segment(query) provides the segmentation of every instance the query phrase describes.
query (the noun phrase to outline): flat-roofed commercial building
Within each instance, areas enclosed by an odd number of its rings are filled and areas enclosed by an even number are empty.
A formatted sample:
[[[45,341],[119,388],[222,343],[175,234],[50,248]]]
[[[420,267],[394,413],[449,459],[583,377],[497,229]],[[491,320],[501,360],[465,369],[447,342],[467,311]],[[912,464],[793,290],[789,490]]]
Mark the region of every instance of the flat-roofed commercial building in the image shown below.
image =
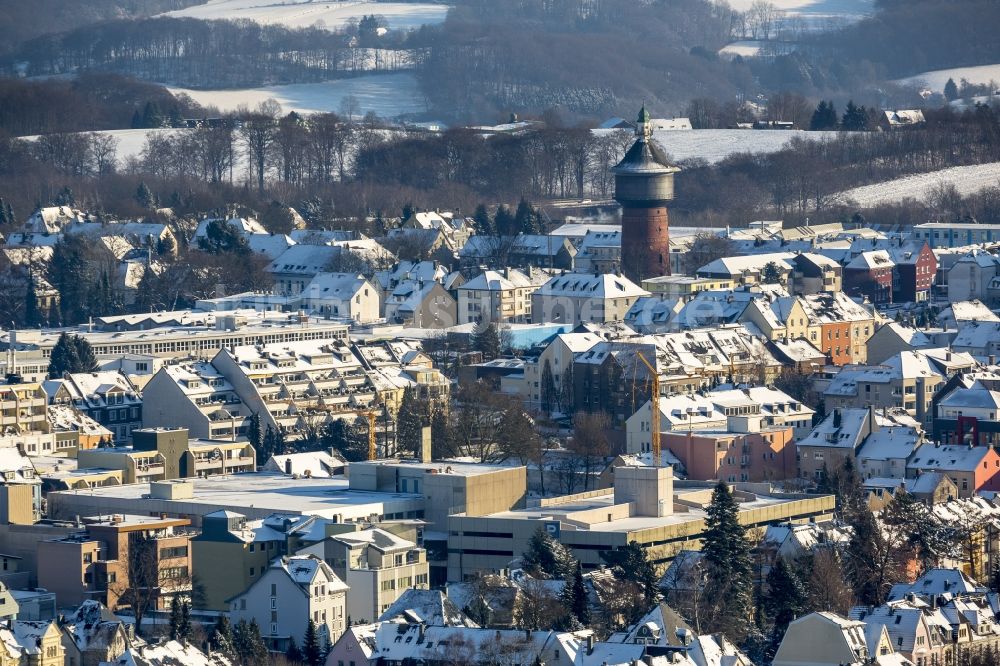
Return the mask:
[[[86,489],[50,492],[47,498],[50,518],[72,520],[77,515],[105,515],[124,512],[128,513],[189,518],[195,527],[200,527],[202,516],[221,510],[236,512],[251,520],[261,520],[273,514],[313,515],[341,522],[366,520],[373,516],[385,520],[423,518],[425,500],[417,493],[367,492],[350,489],[345,479],[296,478],[274,473],[241,474]]]
[[[599,553],[623,547],[633,540],[642,545],[655,565],[662,569],[681,549],[699,549],[705,527],[706,509],[711,499],[713,482],[688,482],[675,489],[671,468],[620,467],[615,470],[615,487],[538,501],[533,506],[481,516],[455,515],[449,519],[448,558],[448,579],[454,581],[468,580],[481,574],[507,568],[512,560],[527,550],[529,541],[539,528],[545,529],[570,549],[588,570],[603,564]],[[761,484],[734,484],[735,495],[740,504],[740,520],[746,527],[758,527],[785,522],[822,521],[833,516],[834,496],[777,494],[764,493],[768,486]]]

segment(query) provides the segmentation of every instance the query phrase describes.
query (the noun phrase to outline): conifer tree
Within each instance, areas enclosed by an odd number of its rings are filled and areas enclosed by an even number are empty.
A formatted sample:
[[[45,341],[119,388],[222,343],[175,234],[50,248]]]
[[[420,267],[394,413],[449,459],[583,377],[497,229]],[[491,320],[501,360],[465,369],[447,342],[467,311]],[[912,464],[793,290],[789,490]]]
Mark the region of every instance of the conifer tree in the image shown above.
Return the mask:
[[[425,424],[425,409],[416,395],[412,387],[407,386],[404,391],[397,417],[397,444],[404,451],[418,455],[421,446],[422,428]]]
[[[474,348],[482,354],[484,361],[494,360],[500,356],[501,350],[501,342],[497,328],[493,322],[490,322],[479,331],[475,333],[473,338]]]
[[[41,316],[37,301],[36,284],[33,277],[29,276],[25,297],[24,322],[25,327],[33,328],[41,324]]]
[[[657,586],[658,580],[655,568],[640,544],[635,541],[630,541],[627,545],[612,551],[600,551],[600,556],[611,568],[618,579],[634,583],[642,593],[642,607],[635,609],[643,614],[653,608],[659,599],[660,593]]]
[[[522,568],[535,578],[564,579],[573,574],[577,562],[569,550],[561,543],[555,539],[543,528],[539,527],[530,539],[527,550],[522,554]]]
[[[135,196],[136,201],[143,209],[153,209],[156,203],[155,196],[145,182],[141,181],[137,189]]]
[[[728,486],[720,481],[714,489],[711,502],[707,509],[706,524],[702,550],[707,572],[706,588],[704,597],[712,606],[707,616],[710,631],[723,631],[732,641],[742,642],[751,630],[753,603],[753,569],[750,544],[744,527],[739,523],[739,506]]]
[[[309,666],[321,666],[323,658],[323,652],[316,626],[310,618],[307,626],[303,641],[302,653],[304,662]]]
[[[778,557],[771,569],[766,580],[766,589],[762,601],[763,609],[773,624],[772,644],[776,647],[780,642],[790,622],[803,612],[807,604],[807,590],[795,569],[787,565],[782,557]]]
[[[264,445],[264,434],[262,430],[260,416],[258,412],[254,412],[251,416],[248,424],[247,435],[248,442],[256,449],[259,458],[264,453],[263,449]]]
[[[543,365],[541,380],[540,395],[542,410],[546,412],[552,412],[558,400],[554,377],[549,359],[546,359]]]
[[[175,595],[171,601],[169,621],[169,635],[171,640],[178,640],[181,622],[181,603],[179,597]]]
[[[190,614],[190,604],[186,600],[181,602],[180,609],[179,620],[177,630],[177,640],[184,641],[189,640],[193,629]]]
[[[590,621],[590,615],[586,589],[584,582],[581,562],[577,561],[572,576],[566,578],[562,596],[563,603],[567,610],[584,626],[588,625]]]
[[[542,232],[538,221],[538,216],[536,210],[526,200],[522,198],[519,203],[514,216],[514,226],[519,233],[530,234],[538,234]]]
[[[516,225],[515,219],[506,205],[501,205],[497,210],[494,216],[493,223],[493,227],[496,235],[503,236],[513,236],[517,234],[519,230]]]
[[[303,659],[303,655],[296,642],[294,637],[290,637],[288,647],[285,654],[287,660],[290,665],[296,666],[302,663]]]
[[[211,642],[215,649],[229,657],[234,657],[233,644],[233,630],[230,622],[228,616],[224,614],[220,614],[217,619],[212,635]]]
[[[944,87],[944,95],[947,101],[950,102],[957,100],[959,97],[959,90],[953,78],[949,78]]]
[[[479,204],[474,213],[473,217],[476,233],[482,235],[495,235],[495,229],[485,205]]]

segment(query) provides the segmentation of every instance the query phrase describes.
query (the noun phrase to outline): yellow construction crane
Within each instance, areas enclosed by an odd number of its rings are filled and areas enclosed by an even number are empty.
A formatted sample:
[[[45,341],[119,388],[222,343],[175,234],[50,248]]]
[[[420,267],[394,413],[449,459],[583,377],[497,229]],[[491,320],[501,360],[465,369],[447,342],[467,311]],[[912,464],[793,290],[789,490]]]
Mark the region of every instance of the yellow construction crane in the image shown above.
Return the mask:
[[[368,421],[368,460],[376,460],[377,456],[376,429],[375,431],[376,418],[376,414],[374,410],[370,410],[364,413]]]
[[[660,419],[659,399],[660,393],[659,377],[656,368],[645,357],[641,352],[636,352],[638,359],[644,363],[651,375],[651,394],[650,398],[651,416],[650,422],[651,430],[651,449],[653,461],[653,466],[657,467],[661,465]]]

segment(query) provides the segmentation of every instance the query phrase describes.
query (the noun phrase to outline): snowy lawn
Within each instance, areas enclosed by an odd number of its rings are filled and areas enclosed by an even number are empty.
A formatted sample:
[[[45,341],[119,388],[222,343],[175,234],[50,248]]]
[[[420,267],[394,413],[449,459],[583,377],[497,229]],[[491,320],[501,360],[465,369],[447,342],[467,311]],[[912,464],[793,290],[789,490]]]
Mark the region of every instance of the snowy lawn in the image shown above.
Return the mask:
[[[963,78],[974,84],[986,84],[991,81],[1000,82],[1000,64],[987,65],[930,71],[894,81],[900,84],[908,84],[923,83],[936,92],[943,92],[946,83],[951,77],[958,85]]]
[[[334,29],[343,27],[349,20],[372,14],[385,17],[390,29],[411,29],[426,24],[443,23],[449,7],[444,4],[424,3],[347,1],[329,2],[306,0],[210,0],[207,4],[195,6],[165,14],[172,17],[187,17],[207,20],[222,19],[245,19],[264,24],[279,24],[292,28],[316,27]]]
[[[280,85],[249,89],[202,90],[170,88],[171,92],[189,94],[198,104],[215,106],[224,111],[231,111],[242,105],[252,108],[271,97],[281,104],[285,112],[295,111],[301,113],[339,111],[343,98],[353,96],[358,100],[361,116],[372,110],[382,118],[395,118],[403,114],[420,113],[426,111],[426,104],[415,77],[407,73],[370,75],[315,83]]]
[[[1000,161],[986,164],[954,167],[928,173],[905,176],[895,180],[860,187],[840,193],[837,198],[845,202],[849,200],[856,202],[860,207],[870,207],[902,201],[906,198],[925,200],[932,189],[939,184],[953,184],[962,195],[973,194],[988,187],[1000,185]]]

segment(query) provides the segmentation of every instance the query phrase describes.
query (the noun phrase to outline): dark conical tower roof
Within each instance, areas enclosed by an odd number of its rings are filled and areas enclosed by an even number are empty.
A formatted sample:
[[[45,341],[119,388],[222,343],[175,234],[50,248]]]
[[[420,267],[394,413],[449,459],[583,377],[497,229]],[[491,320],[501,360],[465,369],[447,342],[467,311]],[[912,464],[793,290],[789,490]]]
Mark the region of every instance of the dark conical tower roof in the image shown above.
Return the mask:
[[[638,115],[636,130],[636,140],[626,153],[623,158],[611,171],[616,174],[641,174],[645,175],[674,173],[681,170],[677,167],[670,164],[665,151],[652,137],[650,116],[644,104]]]

